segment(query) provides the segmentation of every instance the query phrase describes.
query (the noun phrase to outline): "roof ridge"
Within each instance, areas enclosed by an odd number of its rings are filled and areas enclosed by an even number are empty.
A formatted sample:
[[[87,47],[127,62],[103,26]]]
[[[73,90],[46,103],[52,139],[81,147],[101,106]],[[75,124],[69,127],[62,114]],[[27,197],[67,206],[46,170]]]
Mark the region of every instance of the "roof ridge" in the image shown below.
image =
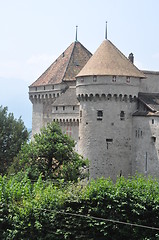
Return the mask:
[[[74,44],[72,51],[70,55],[70,57],[65,70],[63,75],[62,80],[62,82],[66,74],[67,70],[69,66],[70,61],[74,51],[76,43],[76,41],[72,43]]]
[[[30,86],[31,86],[37,82],[38,82],[41,77],[45,75],[50,68],[55,64],[56,64],[61,57],[62,55],[63,54],[70,48],[73,43],[74,45],[74,42],[73,42],[65,49],[66,50],[62,52],[53,62],[54,63],[51,63],[49,67],[38,77],[36,81],[33,82]],[[50,83],[46,84],[49,85],[49,84]]]

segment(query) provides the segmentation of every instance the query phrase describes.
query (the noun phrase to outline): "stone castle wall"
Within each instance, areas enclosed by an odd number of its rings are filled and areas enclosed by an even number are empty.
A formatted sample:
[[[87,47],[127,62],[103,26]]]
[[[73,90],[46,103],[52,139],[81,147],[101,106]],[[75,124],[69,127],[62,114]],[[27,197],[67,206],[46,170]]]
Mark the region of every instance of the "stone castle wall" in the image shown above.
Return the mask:
[[[132,157],[133,161],[132,162],[132,173],[135,174],[136,172],[144,174],[158,177],[159,175],[159,160],[158,162],[159,156],[159,117],[153,116],[146,116],[148,117],[140,116],[137,116],[133,117],[133,128],[132,137],[133,135],[132,141],[133,139]]]
[[[137,106],[136,98],[138,94],[140,85],[140,79],[130,79],[128,83],[126,77],[117,77],[115,82],[112,82],[112,77],[99,77],[92,85],[93,77],[86,77],[83,79],[78,79],[77,84],[77,95],[80,102],[80,112],[79,135],[79,153],[91,160],[90,165],[90,177],[95,178],[103,176],[106,177],[110,177],[115,180],[117,176],[122,175],[127,176],[131,174],[132,168],[131,156],[132,146],[132,113],[136,110]]]

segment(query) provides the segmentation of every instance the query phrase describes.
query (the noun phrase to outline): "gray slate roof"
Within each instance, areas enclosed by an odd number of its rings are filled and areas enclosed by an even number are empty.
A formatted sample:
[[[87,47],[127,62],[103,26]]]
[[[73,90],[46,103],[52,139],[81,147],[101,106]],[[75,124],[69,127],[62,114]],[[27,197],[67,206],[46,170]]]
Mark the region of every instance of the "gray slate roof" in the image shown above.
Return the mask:
[[[159,93],[139,93],[138,97],[139,101],[142,101],[152,112],[156,112],[159,111]]]
[[[74,87],[69,87],[63,94],[58,97],[52,105],[53,106],[74,106],[79,105],[79,103],[76,96],[76,88]]]

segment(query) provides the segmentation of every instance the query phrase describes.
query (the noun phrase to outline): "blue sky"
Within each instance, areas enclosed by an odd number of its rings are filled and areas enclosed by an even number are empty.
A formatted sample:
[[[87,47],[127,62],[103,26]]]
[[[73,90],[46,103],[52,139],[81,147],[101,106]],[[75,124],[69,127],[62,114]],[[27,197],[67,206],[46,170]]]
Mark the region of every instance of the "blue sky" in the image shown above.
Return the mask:
[[[159,71],[159,13],[158,15],[159,4],[159,0],[81,0],[79,1],[71,0],[0,0],[0,30],[1,34],[0,43],[0,82],[1,86],[0,101],[0,105],[8,106],[9,112],[13,112],[17,119],[21,116],[26,126],[31,128],[32,112],[32,105],[28,98],[28,86],[38,78],[46,69],[75,39],[75,28],[78,24],[78,40],[89,50],[93,53],[103,41],[105,32],[105,22],[108,21],[108,37],[127,57],[131,51],[134,53],[136,66],[142,69]]]

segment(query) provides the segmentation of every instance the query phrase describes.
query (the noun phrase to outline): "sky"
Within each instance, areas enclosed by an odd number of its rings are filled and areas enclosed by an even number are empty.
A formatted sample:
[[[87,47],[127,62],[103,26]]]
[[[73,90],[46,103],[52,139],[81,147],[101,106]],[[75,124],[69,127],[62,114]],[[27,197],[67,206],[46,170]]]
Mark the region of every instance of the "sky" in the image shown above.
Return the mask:
[[[159,0],[79,0],[81,1],[70,0],[0,0],[0,83],[1,87],[0,98],[0,105],[8,107],[8,112],[12,112],[17,119],[21,116],[27,129],[32,127],[32,106],[28,96],[28,86],[32,84],[49,66],[71,43],[75,41],[75,35],[76,25],[78,25],[78,40],[93,54],[105,38],[105,23],[108,22],[108,39],[127,56],[132,52],[135,58],[135,65],[142,70],[148,70],[159,71]]]

